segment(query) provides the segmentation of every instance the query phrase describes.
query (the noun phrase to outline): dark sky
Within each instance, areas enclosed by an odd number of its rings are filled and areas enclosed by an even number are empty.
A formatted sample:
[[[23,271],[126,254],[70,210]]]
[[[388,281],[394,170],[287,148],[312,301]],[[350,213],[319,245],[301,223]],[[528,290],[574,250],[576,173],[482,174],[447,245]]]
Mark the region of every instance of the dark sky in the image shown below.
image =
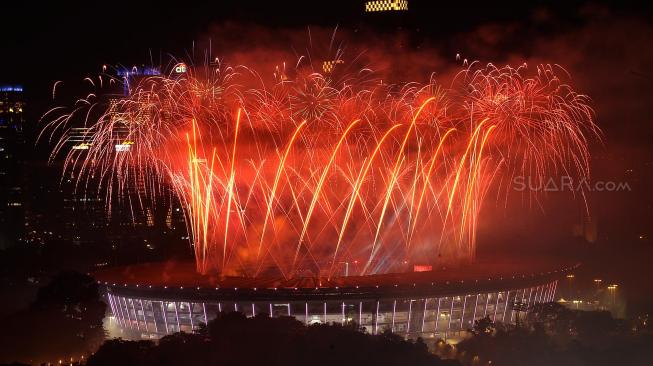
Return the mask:
[[[593,141],[593,178],[608,181],[629,182],[629,192],[597,192],[589,197],[592,220],[597,226],[597,239],[587,247],[570,242],[571,228],[580,221],[579,205],[568,196],[552,194],[543,210],[536,209],[529,215],[513,212],[495,213],[496,207],[487,208],[495,219],[480,228],[481,251],[492,253],[504,243],[507,250],[528,252],[531,246],[555,248],[556,254],[582,251],[591,270],[625,284],[627,290],[650,302],[651,285],[641,285],[641,278],[653,276],[652,210],[653,132],[652,50],[649,44],[653,38],[652,5],[643,6],[633,2],[606,3],[581,1],[529,2],[409,1],[410,11],[402,13],[363,14],[363,1],[240,1],[212,1],[196,4],[189,2],[116,2],[80,3],[11,1],[3,3],[0,15],[0,83],[20,83],[26,86],[34,120],[48,107],[52,83],[57,80],[78,80],[97,73],[102,64],[143,64],[168,53],[183,57],[193,50],[193,42],[202,46],[211,38],[216,56],[232,53],[236,49],[242,54],[270,44],[273,39],[285,52],[296,46],[288,31],[305,37],[310,27],[317,32],[338,28],[343,35],[356,33],[359,40],[368,36],[369,51],[382,50],[402,53],[402,57],[420,59],[419,72],[426,64],[451,68],[456,52],[469,59],[500,64],[555,63],[562,65],[570,72],[578,89],[592,98],[598,124],[603,130],[602,141]]]
[[[519,23],[526,26],[526,30],[541,35],[554,33],[581,26],[586,20],[582,10],[589,3],[577,1],[546,2],[449,2],[445,6],[439,2],[411,0],[409,12],[381,14],[366,14],[362,11],[365,1],[211,1],[195,3],[180,2],[176,5],[145,1],[135,2],[46,2],[12,1],[4,2],[0,16],[2,32],[0,66],[0,75],[4,81],[16,80],[25,83],[34,83],[38,88],[47,80],[72,78],[95,69],[97,65],[104,63],[146,61],[150,53],[169,52],[178,53],[191,47],[192,41],[199,41],[210,26],[228,21],[273,27],[288,27],[303,29],[308,26],[341,27],[371,27],[383,32],[416,31],[433,40],[445,40],[457,35],[471,32],[484,25]],[[620,3],[619,7],[609,6],[611,16],[636,15],[642,17],[650,13],[651,7],[645,8]],[[538,17],[547,17],[546,21],[534,22]]]

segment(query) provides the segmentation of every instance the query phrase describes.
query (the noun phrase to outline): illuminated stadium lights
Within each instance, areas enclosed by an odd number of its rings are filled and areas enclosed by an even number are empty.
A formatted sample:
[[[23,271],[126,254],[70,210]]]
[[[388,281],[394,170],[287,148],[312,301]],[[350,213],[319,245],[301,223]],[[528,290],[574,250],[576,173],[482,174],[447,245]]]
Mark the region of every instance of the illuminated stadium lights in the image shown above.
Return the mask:
[[[408,10],[408,0],[379,0],[377,1],[369,1],[365,3],[365,11],[368,12],[395,11]]]
[[[343,64],[344,62],[343,60],[337,59],[339,60],[335,60],[325,61],[323,63],[323,72],[325,73],[329,73],[333,72],[334,69],[337,64]]]
[[[139,334],[144,330],[152,335],[160,336],[177,331],[194,331],[225,309],[244,312],[248,318],[260,313],[269,313],[273,316],[292,316],[302,322],[311,323],[356,321],[372,335],[387,328],[408,338],[425,337],[455,337],[460,335],[479,318],[488,315],[495,321],[512,322],[517,312],[522,311],[535,304],[551,301],[555,295],[556,279],[543,279],[532,283],[516,284],[504,283],[505,288],[488,289],[480,292],[461,287],[406,293],[402,289],[380,292],[369,289],[351,287],[344,291],[335,291],[334,287],[317,293],[314,289],[286,289],[278,294],[267,288],[256,292],[245,289],[246,293],[237,296],[224,293],[213,295],[200,291],[180,290],[176,291],[145,290],[110,288],[107,297],[112,312],[120,328],[126,331],[133,330]],[[456,295],[446,295],[446,291],[461,291]],[[441,323],[436,320],[443,317]]]
[[[564,277],[565,273],[554,275],[549,272],[517,277],[517,279],[487,280],[487,273],[493,267],[414,273],[398,273],[382,275],[341,277],[333,280],[325,280],[319,287],[307,278],[285,281],[275,278],[243,278],[235,277],[220,279],[190,272],[179,264],[150,264],[104,269],[93,274],[100,284],[110,279],[129,282],[124,285],[106,285],[107,301],[116,324],[127,337],[159,337],[179,331],[193,332],[224,311],[241,311],[249,318],[265,312],[274,317],[291,316],[307,324],[355,321],[372,335],[387,329],[406,338],[429,337],[458,338],[479,319],[488,316],[495,322],[514,323],[520,312],[528,311],[536,304],[554,301],[558,280]],[[147,286],[138,286],[137,282],[146,279],[153,282]],[[501,269],[505,272],[524,270],[516,267]],[[470,281],[446,281],[446,278],[464,278]],[[172,276],[162,283],[160,273]]]

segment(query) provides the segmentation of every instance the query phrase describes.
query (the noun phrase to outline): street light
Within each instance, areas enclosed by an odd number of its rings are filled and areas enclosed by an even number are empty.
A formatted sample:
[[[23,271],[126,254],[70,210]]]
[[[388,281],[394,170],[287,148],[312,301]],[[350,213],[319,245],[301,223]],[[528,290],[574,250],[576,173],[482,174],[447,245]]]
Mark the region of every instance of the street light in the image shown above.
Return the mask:
[[[612,284],[607,287],[611,294],[612,298],[612,306],[614,307],[616,302],[615,295],[616,290],[618,286],[617,284]]]
[[[574,297],[573,290],[573,280],[575,277],[575,275],[573,274],[567,274],[566,277],[568,280],[568,298],[572,299]]]
[[[600,285],[602,281],[602,279],[597,279],[599,278],[593,280],[594,284],[595,282],[596,288],[596,295],[595,295],[598,300],[599,295]]]

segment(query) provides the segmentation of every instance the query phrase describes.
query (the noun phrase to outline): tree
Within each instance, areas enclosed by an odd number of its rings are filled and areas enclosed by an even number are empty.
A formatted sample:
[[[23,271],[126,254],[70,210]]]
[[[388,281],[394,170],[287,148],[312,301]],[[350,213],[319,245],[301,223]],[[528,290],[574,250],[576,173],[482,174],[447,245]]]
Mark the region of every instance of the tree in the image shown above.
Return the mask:
[[[473,335],[478,336],[488,336],[493,333],[495,329],[495,323],[491,320],[489,316],[485,317],[474,321],[474,326],[470,331]]]
[[[515,326],[498,324],[492,333],[488,333],[488,320],[480,319],[475,326],[471,337],[458,343],[459,359],[465,364],[473,365],[490,363],[500,365],[590,365],[594,366],[623,365],[650,365],[650,351],[653,347],[653,335],[649,332],[634,333],[629,328],[620,326],[620,322],[614,319],[608,312],[596,311],[582,311],[572,310],[555,303],[533,305],[522,324]]]
[[[86,275],[74,272],[62,272],[57,275],[46,285],[39,289],[36,299],[29,307],[3,319],[4,331],[0,336],[0,344],[7,347],[7,351],[0,353],[1,361],[19,361],[33,363],[50,362],[71,357],[78,359],[83,355],[93,351],[103,342],[105,335],[102,322],[106,312],[106,305],[100,300],[98,287],[94,279]]]
[[[220,315],[197,334],[178,333],[161,339],[153,348],[148,345],[138,346],[125,341],[106,343],[88,361],[88,366],[99,366],[120,364],[161,365],[177,365],[181,364],[204,365],[281,365],[285,366],[304,365],[337,365],[341,366],[356,365],[412,365],[423,366],[458,365],[457,361],[444,361],[429,353],[425,344],[420,340],[413,342],[388,332],[378,335],[372,335],[361,332],[357,324],[326,324],[306,326],[292,317],[271,318],[264,313],[247,319],[243,314],[234,312]],[[117,359],[113,356],[124,354],[125,360]]]
[[[108,340],[88,359],[88,365],[110,365],[137,366],[147,364],[149,355],[156,345],[151,341],[127,341],[119,338],[117,339]]]

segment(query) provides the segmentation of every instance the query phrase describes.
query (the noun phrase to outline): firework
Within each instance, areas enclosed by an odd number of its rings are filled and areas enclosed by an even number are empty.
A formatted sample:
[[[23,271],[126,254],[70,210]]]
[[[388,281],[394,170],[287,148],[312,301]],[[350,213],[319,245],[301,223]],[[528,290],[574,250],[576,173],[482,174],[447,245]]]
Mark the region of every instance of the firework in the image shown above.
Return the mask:
[[[138,193],[141,208],[156,200],[167,185],[183,205],[198,272],[248,276],[276,273],[286,277],[339,275],[344,264],[354,273],[364,275],[402,270],[403,263],[443,263],[474,259],[478,216],[489,192],[520,174],[543,178],[558,174],[589,177],[588,137],[598,134],[587,99],[557,78],[554,66],[539,66],[534,76],[526,76],[526,68],[469,65],[446,87],[433,82],[390,85],[369,79],[358,82],[355,76],[344,76],[346,83],[334,81],[335,76],[299,67],[295,70],[276,68],[274,82],[245,82],[257,75],[252,69],[217,64],[163,76],[150,76],[131,88],[129,96],[114,102],[106,113],[93,121],[87,119],[89,142],[83,148],[63,152],[64,138],[55,146],[53,155],[65,154],[65,173],[77,177],[79,187],[87,187],[92,180],[106,191],[110,211],[113,197],[124,197],[129,186],[139,183],[146,188]],[[86,98],[70,113],[55,109],[50,115],[49,131],[65,130],[72,118],[95,104]]]

